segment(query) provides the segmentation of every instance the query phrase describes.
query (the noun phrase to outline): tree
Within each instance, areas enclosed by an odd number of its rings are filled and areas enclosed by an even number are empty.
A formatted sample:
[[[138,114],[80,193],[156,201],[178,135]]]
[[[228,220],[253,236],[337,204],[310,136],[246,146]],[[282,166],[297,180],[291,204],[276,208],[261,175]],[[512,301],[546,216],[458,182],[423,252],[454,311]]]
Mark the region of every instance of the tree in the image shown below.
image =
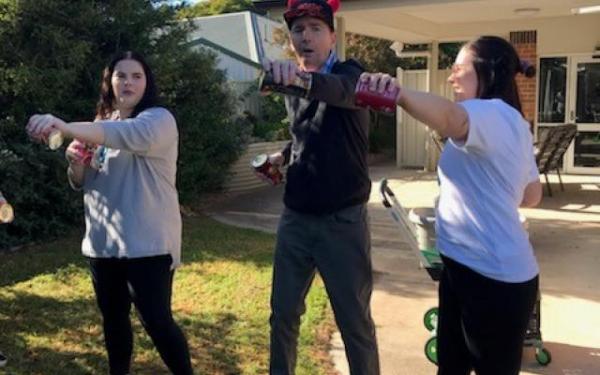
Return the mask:
[[[463,44],[463,42],[450,42],[446,43],[439,43],[439,52],[440,50],[439,56],[438,69],[448,69],[451,67]]]
[[[346,33],[346,54],[347,58],[353,58],[357,60],[362,64],[366,71],[375,72],[383,72],[395,76],[397,67],[403,66],[403,59],[399,59],[390,48],[392,41],[360,35],[361,34]],[[386,150],[393,150],[395,146],[395,115],[386,115],[380,116],[378,112],[371,111],[371,119],[369,129],[369,150],[374,153]]]
[[[385,39],[376,38],[358,34],[346,33],[346,56],[354,58],[361,62],[366,70],[374,72],[384,72],[395,76],[397,68],[407,69],[424,69],[426,66],[426,58],[398,58],[395,53],[390,47],[393,42]]]
[[[379,71],[394,75],[398,67],[407,70],[427,68],[427,60],[425,57],[407,58],[399,58],[390,48],[392,41],[370,37],[358,34],[346,33],[347,52],[347,56],[355,58],[361,62],[370,71]],[[453,63],[463,43],[464,42],[447,42],[439,44],[439,50],[438,69],[448,69]],[[408,52],[421,51],[426,51],[430,49],[430,44],[406,44],[403,50]]]
[[[177,9],[157,0],[100,0],[82,1],[60,0],[0,0],[0,189],[16,208],[16,217],[13,224],[0,227],[0,248],[56,236],[81,222],[81,199],[67,187],[65,174],[66,162],[62,153],[49,151],[45,146],[33,144],[26,137],[24,127],[28,117],[34,113],[52,113],[69,121],[93,119],[98,95],[101,69],[117,51],[132,49],[144,55],[156,74],[164,105],[175,113],[180,133],[180,150],[178,182],[182,202],[193,200],[202,192],[219,187],[226,175],[228,167],[241,151],[246,132],[245,125],[232,116],[234,99],[225,84],[224,74],[216,69],[215,57],[207,51],[190,51],[185,42],[191,25],[175,19]]]
[[[198,3],[188,7],[184,7],[178,11],[178,18],[190,18],[220,14],[247,11],[255,11],[256,9],[251,0],[209,0],[207,1]]]

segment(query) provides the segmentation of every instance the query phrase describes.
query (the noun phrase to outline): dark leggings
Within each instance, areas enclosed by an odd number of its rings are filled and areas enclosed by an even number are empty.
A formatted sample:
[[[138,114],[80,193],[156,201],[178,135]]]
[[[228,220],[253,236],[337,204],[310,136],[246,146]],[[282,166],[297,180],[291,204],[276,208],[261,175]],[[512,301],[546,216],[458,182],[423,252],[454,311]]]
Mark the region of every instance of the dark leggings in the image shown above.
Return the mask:
[[[479,375],[519,375],[524,337],[536,301],[538,288],[538,277],[522,283],[507,283],[484,277],[465,266],[446,257],[442,257],[444,265],[439,287],[438,358],[439,363],[438,375],[468,375],[472,369]]]
[[[193,375],[187,342],[182,332],[173,320],[171,308],[171,296],[173,276],[174,272],[170,269],[172,261],[170,254],[150,257],[126,259],[108,258],[89,259],[91,274],[98,305],[102,315],[105,340],[109,361],[110,375],[124,375],[129,373],[133,344],[133,336],[130,319],[131,302],[135,305],[140,320],[166,365],[174,375]]]

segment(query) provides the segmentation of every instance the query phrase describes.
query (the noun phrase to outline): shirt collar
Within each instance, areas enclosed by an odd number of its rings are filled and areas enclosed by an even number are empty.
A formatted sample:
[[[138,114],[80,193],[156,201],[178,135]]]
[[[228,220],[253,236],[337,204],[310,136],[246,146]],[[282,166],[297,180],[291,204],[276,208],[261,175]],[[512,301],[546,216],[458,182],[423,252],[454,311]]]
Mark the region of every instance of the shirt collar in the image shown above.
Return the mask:
[[[329,55],[325,63],[322,68],[321,67],[320,73],[324,73],[326,74],[331,73],[333,67],[336,62],[338,61],[336,53],[332,50]]]

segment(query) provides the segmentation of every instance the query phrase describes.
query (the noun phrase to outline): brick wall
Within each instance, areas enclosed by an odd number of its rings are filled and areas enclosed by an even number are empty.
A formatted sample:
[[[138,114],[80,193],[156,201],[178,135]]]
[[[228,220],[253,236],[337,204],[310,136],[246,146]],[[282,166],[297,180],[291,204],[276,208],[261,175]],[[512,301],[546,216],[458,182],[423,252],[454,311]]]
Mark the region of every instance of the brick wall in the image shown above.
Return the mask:
[[[537,72],[537,34],[535,30],[531,31],[522,31],[510,32],[510,41],[517,51],[521,59],[526,60],[535,66]],[[516,78],[520,96],[524,116],[530,123],[534,124],[535,114],[535,107],[537,91],[536,88],[536,77],[528,78],[521,74],[518,74]]]

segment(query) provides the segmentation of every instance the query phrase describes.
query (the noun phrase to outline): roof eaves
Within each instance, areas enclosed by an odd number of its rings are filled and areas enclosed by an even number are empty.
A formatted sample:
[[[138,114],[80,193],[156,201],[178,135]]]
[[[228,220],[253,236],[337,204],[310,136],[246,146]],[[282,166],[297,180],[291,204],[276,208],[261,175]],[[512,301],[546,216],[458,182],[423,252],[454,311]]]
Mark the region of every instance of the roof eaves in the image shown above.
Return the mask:
[[[193,47],[199,45],[203,45],[210,48],[214,49],[239,61],[247,64],[259,69],[262,68],[262,65],[226,48],[207,39],[202,37],[191,41],[187,43],[188,47]]]

